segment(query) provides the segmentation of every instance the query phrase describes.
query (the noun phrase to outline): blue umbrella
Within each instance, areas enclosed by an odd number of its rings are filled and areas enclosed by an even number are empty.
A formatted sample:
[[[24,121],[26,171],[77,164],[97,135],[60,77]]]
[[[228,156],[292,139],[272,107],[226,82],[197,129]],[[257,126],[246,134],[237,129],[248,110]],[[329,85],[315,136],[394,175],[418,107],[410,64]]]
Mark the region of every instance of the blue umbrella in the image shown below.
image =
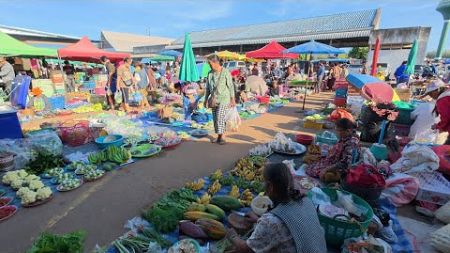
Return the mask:
[[[200,78],[204,78],[207,77],[208,74],[211,70],[211,68],[209,64],[205,62],[204,63],[200,63],[196,64],[199,75]]]
[[[285,50],[284,52],[286,53],[305,54],[340,54],[345,53],[345,51],[322,43],[311,40],[310,42],[304,43]]]
[[[176,58],[181,56],[182,54],[183,53],[173,50],[164,50],[159,53],[160,55],[171,56]]]
[[[373,76],[362,74],[358,74],[350,73],[346,78],[346,79],[350,84],[359,89],[362,89],[363,86],[370,83],[382,83],[383,81]]]
[[[150,64],[157,63],[157,62],[149,58],[142,58],[140,62],[144,64],[148,64],[146,63]]]

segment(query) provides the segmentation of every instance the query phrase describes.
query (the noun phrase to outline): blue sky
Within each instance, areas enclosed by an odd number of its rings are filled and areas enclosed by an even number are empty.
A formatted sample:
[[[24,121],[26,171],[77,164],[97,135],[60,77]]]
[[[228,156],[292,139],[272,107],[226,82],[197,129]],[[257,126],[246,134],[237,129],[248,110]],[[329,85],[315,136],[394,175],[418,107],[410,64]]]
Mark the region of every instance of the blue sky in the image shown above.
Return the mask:
[[[428,50],[436,50],[443,23],[442,15],[435,10],[439,0],[312,0],[177,0],[59,0],[0,0],[1,15],[0,24],[34,29],[51,32],[78,36],[87,35],[91,38],[98,39],[101,30],[105,30],[143,34],[149,34],[177,38],[186,32],[214,28],[234,26],[332,14],[365,9],[382,8],[381,28],[416,26],[431,26],[432,30]]]

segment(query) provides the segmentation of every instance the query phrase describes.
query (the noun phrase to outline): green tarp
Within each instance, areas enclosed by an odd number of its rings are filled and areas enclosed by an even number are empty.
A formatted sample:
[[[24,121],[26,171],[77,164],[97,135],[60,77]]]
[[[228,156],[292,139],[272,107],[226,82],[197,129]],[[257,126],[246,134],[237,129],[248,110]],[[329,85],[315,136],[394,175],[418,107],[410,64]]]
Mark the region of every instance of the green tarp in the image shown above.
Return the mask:
[[[27,44],[16,39],[0,31],[0,55],[7,56],[35,57],[57,57],[57,53],[56,49],[51,49],[35,47]]]

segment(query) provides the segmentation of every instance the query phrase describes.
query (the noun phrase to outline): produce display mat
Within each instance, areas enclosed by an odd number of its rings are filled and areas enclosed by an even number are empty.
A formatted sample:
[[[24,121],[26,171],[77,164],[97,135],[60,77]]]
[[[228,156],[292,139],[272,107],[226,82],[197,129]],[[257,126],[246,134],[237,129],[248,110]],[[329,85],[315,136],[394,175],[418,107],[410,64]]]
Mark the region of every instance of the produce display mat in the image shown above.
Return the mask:
[[[390,217],[393,222],[393,230],[395,234],[396,234],[398,239],[396,243],[392,244],[390,244],[394,253],[412,253],[417,252],[413,247],[406,233],[403,228],[402,228],[397,216],[397,208],[386,198],[381,198],[379,202],[380,205],[383,210],[389,213]]]

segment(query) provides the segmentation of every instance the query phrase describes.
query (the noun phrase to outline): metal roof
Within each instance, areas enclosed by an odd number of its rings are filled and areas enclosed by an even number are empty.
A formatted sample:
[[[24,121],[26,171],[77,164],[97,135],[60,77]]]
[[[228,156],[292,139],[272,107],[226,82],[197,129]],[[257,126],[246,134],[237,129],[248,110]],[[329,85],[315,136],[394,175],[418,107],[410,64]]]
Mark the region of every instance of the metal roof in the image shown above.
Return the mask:
[[[81,37],[70,36],[53,33],[46,32],[30,29],[16,27],[10,26],[0,25],[0,31],[12,36],[16,35],[17,36],[21,36],[40,37],[58,39],[62,39],[79,40],[80,38]]]
[[[102,47],[105,48],[109,46],[116,51],[125,52],[133,52],[133,47],[145,46],[160,45],[167,45],[173,41],[173,39],[164,37],[150,36],[134,34],[117,32],[107,31],[101,31]]]
[[[373,9],[332,15],[308,18],[269,23],[251,25],[238,27],[208,30],[193,32],[190,34],[193,47],[204,47],[232,45],[247,44],[258,44],[267,43],[274,39],[279,42],[306,41],[312,39],[320,40],[321,39],[332,39],[358,37],[368,37],[371,30],[378,27],[381,9]],[[171,49],[183,48],[184,37],[179,38],[166,48]]]

